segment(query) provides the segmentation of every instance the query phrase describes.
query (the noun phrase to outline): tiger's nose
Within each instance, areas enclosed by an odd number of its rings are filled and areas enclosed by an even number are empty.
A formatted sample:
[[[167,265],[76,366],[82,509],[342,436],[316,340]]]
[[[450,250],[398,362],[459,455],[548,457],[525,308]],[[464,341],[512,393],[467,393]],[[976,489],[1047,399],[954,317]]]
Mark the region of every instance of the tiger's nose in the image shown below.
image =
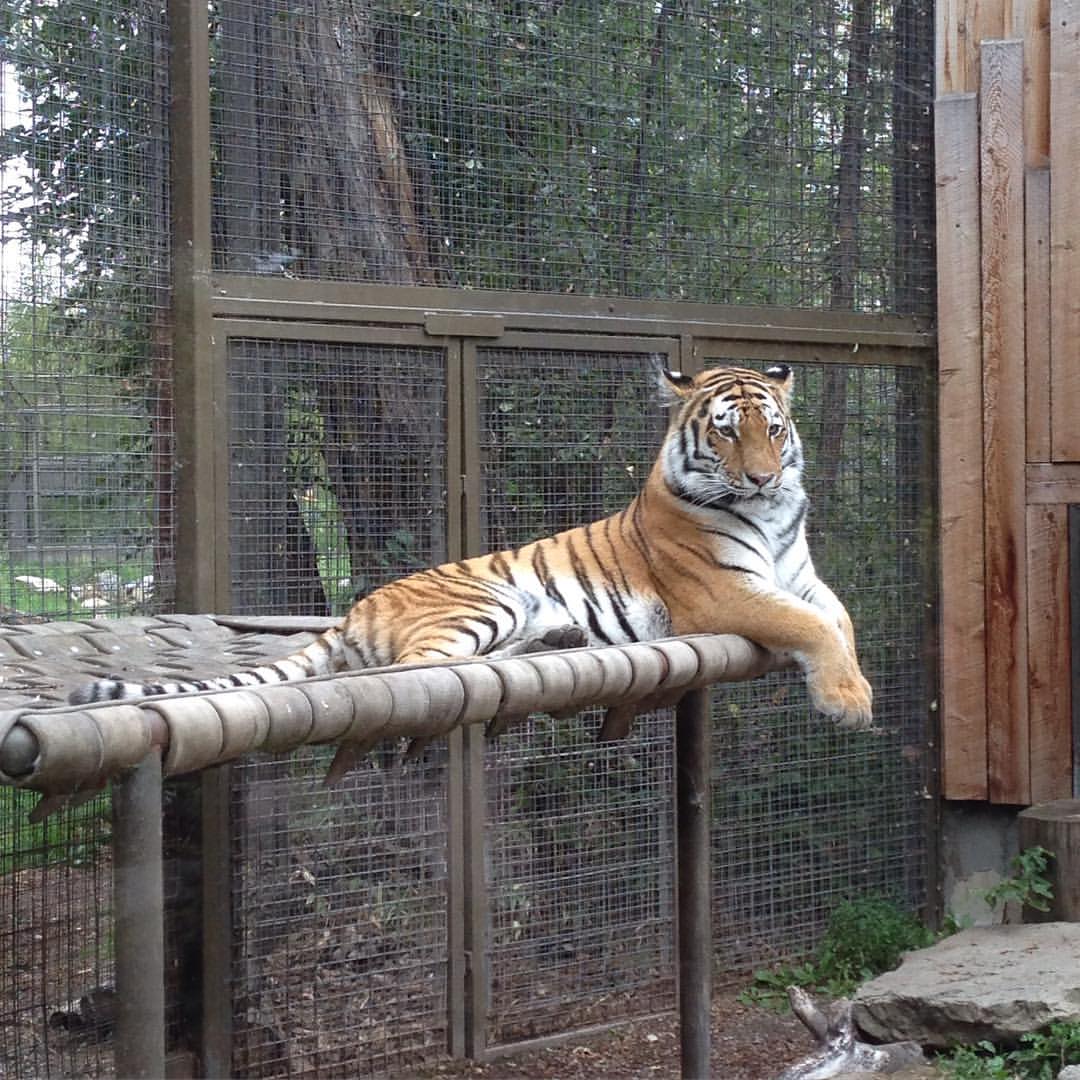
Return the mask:
[[[747,473],[746,475],[748,480],[757,487],[762,488],[775,479],[776,474],[773,472],[765,473]]]

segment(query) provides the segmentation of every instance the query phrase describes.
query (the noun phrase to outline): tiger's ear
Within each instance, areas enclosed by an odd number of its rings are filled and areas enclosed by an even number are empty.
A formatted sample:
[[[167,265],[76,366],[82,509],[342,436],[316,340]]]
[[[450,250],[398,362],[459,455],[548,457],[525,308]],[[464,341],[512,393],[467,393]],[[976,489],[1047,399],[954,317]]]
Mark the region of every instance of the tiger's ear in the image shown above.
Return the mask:
[[[769,378],[779,384],[779,387],[786,398],[792,390],[794,379],[792,370],[787,364],[777,363],[766,368],[764,374]]]
[[[657,371],[658,377],[662,390],[676,398],[684,398],[690,394],[694,387],[694,377],[658,365]]]

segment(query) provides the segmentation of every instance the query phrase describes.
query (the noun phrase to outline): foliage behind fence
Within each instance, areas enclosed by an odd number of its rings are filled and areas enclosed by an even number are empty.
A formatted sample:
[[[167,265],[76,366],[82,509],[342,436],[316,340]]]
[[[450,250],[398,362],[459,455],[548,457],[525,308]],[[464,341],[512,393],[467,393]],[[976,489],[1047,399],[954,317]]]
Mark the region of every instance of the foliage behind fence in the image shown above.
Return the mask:
[[[257,279],[502,290],[506,307],[540,293],[644,301],[783,305],[808,311],[931,315],[930,5],[923,0],[680,0],[516,5],[436,0],[217,0],[208,7],[207,207],[214,280],[242,293]],[[4,620],[170,610],[174,577],[176,456],[171,348],[168,31],[156,3],[13,0],[0,17],[0,615]],[[476,363],[474,441],[481,470],[475,534],[495,548],[588,520],[623,503],[642,481],[664,421],[648,390],[647,354],[598,345],[394,344],[360,327],[351,343],[258,334],[230,337],[230,525],[237,610],[340,612],[353,592],[450,554],[450,412],[461,405],[455,362]],[[798,413],[812,468],[814,552],[854,613],[882,717],[882,736],[839,736],[808,714],[797,679],[778,678],[717,700],[716,907],[724,962],[743,964],[808,946],[833,901],[854,891],[888,890],[913,906],[923,899],[923,786],[927,777],[927,394],[917,367],[799,365]],[[444,1035],[448,761],[434,749],[420,772],[400,775],[371,764],[336,794],[314,790],[319,755],[242,767],[234,784],[235,1060],[238,1075],[404,1068],[436,1053]],[[493,1042],[557,1030],[561,1024],[629,1016],[671,1003],[670,729],[660,713],[617,749],[589,745],[591,720],[533,720],[485,755],[492,998],[485,1018]],[[52,832],[26,832],[7,801],[0,804],[2,894],[28,922],[4,976],[0,1032],[0,1064],[40,1075],[108,1071],[106,1044],[76,1049],[47,1017],[109,976],[107,807]],[[48,936],[67,942],[46,982],[28,983],[20,959],[45,932],[45,890],[74,898]]]

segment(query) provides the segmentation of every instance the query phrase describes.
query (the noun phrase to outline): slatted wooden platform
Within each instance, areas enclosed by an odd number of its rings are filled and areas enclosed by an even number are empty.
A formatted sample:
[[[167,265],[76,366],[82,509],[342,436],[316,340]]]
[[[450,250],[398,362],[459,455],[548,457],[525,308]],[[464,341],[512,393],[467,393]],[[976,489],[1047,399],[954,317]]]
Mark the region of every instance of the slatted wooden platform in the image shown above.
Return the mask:
[[[240,619],[205,616],[169,616],[86,623],[54,623],[8,627],[0,638],[2,692],[0,718],[0,782],[43,791],[42,814],[92,791],[158,749],[167,775],[194,771],[256,752],[285,752],[306,744],[337,744],[339,749],[329,776],[336,779],[381,740],[406,738],[419,746],[464,724],[484,723],[490,736],[531,712],[572,713],[594,704],[608,708],[597,738],[625,737],[637,712],[675,703],[688,691],[715,683],[749,679],[780,666],[772,655],[745,639],[730,635],[696,635],[621,646],[575,649],[496,660],[480,659],[349,672],[287,683],[78,706],[62,704],[70,690],[87,679],[111,673],[140,678],[214,675],[280,656],[307,642],[329,621],[298,618]]]

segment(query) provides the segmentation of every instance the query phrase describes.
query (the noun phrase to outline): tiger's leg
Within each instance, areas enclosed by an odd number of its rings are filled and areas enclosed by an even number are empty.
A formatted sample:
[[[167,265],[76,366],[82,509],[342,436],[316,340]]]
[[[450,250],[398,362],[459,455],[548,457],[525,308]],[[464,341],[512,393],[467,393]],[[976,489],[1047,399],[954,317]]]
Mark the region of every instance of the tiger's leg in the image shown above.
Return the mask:
[[[419,663],[484,656],[491,659],[499,659],[524,654],[581,647],[588,644],[588,636],[585,630],[574,623],[541,631],[539,629],[530,635],[509,639],[495,647],[481,652],[470,645],[471,639],[463,638],[452,639],[440,634],[434,635],[430,640],[411,643],[408,648],[397,656],[395,664]]]
[[[747,591],[725,603],[723,631],[742,635],[771,651],[792,656],[803,669],[814,708],[846,727],[864,729],[872,725],[872,689],[860,670],[855,654],[844,632],[834,619],[807,602],[778,590]]]
[[[563,626],[555,627],[521,641],[519,645],[508,651],[504,650],[502,655],[515,655],[583,647],[589,644],[588,632],[576,624],[568,624]]]

